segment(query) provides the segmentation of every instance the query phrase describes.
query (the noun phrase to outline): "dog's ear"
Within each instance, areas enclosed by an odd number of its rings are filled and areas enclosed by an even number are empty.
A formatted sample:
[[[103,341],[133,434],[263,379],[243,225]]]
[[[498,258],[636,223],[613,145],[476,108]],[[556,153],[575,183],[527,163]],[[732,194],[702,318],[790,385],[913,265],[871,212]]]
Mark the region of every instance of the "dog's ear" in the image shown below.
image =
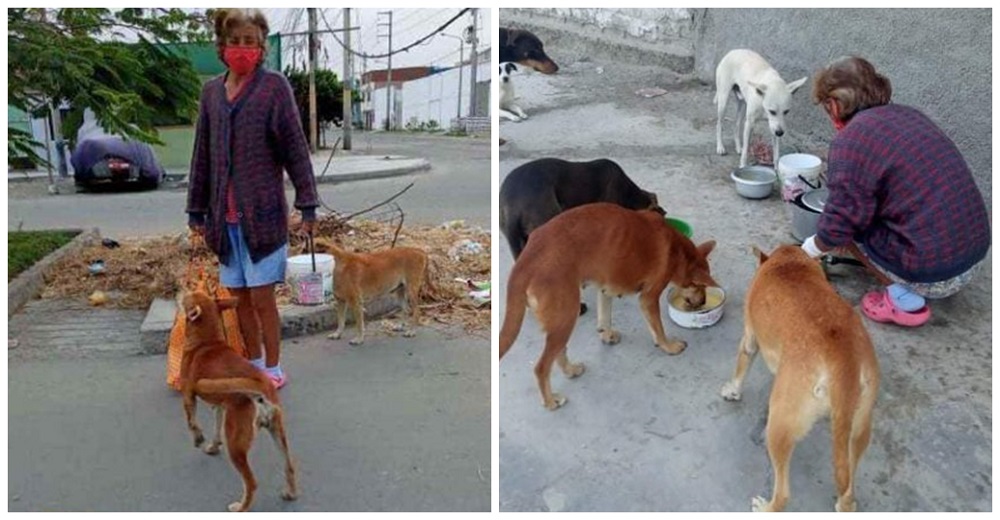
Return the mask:
[[[807,76],[788,84],[787,86],[790,94],[794,94],[799,88],[803,86],[808,79],[808,76]]]
[[[703,258],[707,258],[710,253],[715,249],[716,243],[713,239],[709,241],[701,244],[697,248],[699,253]]]
[[[504,65],[504,66],[508,75],[518,70],[516,64],[514,63],[509,62]]]
[[[185,309],[185,314],[188,321],[193,322],[200,318],[202,314],[202,310],[200,305],[193,305],[195,306]]]
[[[759,264],[763,264],[769,257],[754,244],[751,248],[751,253],[759,260]]]
[[[501,45],[508,46],[512,45],[518,36],[520,31],[515,29],[501,29],[502,34],[501,41]]]
[[[238,302],[238,298],[229,297],[231,298],[216,298],[215,302],[218,307],[220,311],[229,309],[233,309],[237,307]]]
[[[757,93],[760,97],[764,97],[767,90],[766,84],[762,83],[757,83],[752,81],[748,81],[748,84],[755,89]]]
[[[711,287],[721,287],[711,276],[707,271],[697,270],[691,280],[694,284]]]

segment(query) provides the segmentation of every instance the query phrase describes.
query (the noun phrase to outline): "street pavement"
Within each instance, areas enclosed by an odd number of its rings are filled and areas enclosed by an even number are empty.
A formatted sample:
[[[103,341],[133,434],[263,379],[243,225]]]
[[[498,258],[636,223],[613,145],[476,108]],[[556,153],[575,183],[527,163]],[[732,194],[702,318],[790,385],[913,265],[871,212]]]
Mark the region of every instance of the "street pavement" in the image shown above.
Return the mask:
[[[718,392],[732,374],[743,326],[742,311],[746,290],[756,265],[749,248],[754,244],[767,251],[792,240],[788,216],[777,194],[762,202],[739,198],[728,175],[739,161],[728,138],[729,156],[716,156],[713,89],[655,67],[635,67],[597,60],[563,63],[557,75],[521,74],[515,77],[520,106],[530,115],[523,123],[501,122],[499,135],[509,141],[500,150],[501,181],[516,166],[544,156],[583,161],[605,157],[617,161],[637,184],[656,193],[663,208],[692,225],[696,244],[712,238],[719,244],[709,258],[714,278],[728,291],[724,317],[716,326],[701,330],[683,330],[663,315],[666,334],[688,341],[687,351],[670,357],[654,347],[634,296],[615,300],[612,323],[624,338],[613,348],[600,344],[593,310],[579,319],[568,345],[569,359],[587,365],[583,376],[569,381],[555,368],[551,376],[553,390],[569,398],[566,406],[552,413],[543,408],[532,369],[544,344],[537,321],[528,313],[519,337],[499,366],[500,511],[749,511],[753,496],[770,496],[773,477],[763,437],[772,377],[760,359],[749,369],[741,402],[724,402]],[[931,303],[934,316],[924,328],[908,329],[866,321],[881,365],[882,382],[874,417],[872,442],[857,471],[855,490],[859,511],[992,511],[992,453],[991,254],[970,287],[950,299]],[[791,511],[832,511],[835,499],[829,421],[820,421],[795,450],[791,465]],[[838,265],[831,268],[830,279],[839,293],[856,307],[862,295],[877,286],[869,276],[855,267]],[[504,287],[513,262],[506,241],[499,239],[499,316],[504,315]],[[783,150],[824,152],[786,135]],[[634,94],[646,86],[663,88],[667,94],[647,100]],[[590,289],[584,299],[595,309],[595,293]],[[731,118],[723,131],[731,136]]]
[[[337,183],[318,183],[318,195],[328,207],[345,214],[369,207],[386,199],[413,182],[413,188],[396,201],[406,215],[406,222],[432,225],[461,217],[471,224],[488,228],[490,224],[490,141],[486,138],[432,136],[425,134],[392,133],[359,133],[354,135],[352,156],[401,156],[428,159],[432,168],[394,177]],[[138,192],[74,192],[71,179],[63,183],[61,195],[49,195],[46,190],[47,180],[41,179],[8,183],[8,229],[100,228],[102,235],[116,238],[156,235],[183,231],[186,225],[186,188],[162,188],[158,190]],[[313,158],[316,177],[323,176],[329,155],[329,151],[320,151]],[[291,187],[285,192],[290,207],[295,198]],[[336,166],[331,166],[324,175],[336,176]],[[392,161],[387,161],[386,168],[393,168]],[[332,164],[337,165],[338,158],[335,154]]]

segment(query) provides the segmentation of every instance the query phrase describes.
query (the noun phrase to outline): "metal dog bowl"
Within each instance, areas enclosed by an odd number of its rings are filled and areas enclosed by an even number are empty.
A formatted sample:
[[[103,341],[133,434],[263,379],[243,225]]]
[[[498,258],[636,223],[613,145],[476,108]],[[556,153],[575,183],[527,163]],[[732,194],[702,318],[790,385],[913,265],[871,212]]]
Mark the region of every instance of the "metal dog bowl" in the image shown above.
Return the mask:
[[[772,191],[777,175],[772,168],[761,166],[749,166],[737,169],[732,172],[731,177],[735,183],[737,193],[745,198],[754,199],[763,199],[769,197]]]
[[[692,311],[687,311],[677,307],[674,301],[678,297],[678,291],[674,286],[667,291],[668,305],[668,313],[672,321],[682,327],[692,329],[705,328],[713,325],[722,319],[726,297],[725,291],[718,287],[706,287],[706,305],[699,309]],[[718,302],[711,302],[716,298]]]

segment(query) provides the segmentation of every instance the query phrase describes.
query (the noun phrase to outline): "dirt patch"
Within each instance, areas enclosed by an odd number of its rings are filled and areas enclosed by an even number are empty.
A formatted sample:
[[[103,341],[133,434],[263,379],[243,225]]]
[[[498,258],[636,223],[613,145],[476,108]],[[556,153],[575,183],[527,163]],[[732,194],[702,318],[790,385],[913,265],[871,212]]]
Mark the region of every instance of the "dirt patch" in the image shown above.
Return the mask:
[[[395,237],[395,245],[421,248],[430,256],[428,280],[421,292],[421,311],[423,319],[451,326],[460,326],[470,333],[488,333],[490,326],[490,305],[477,307],[468,295],[468,286],[459,280],[489,281],[491,265],[490,257],[491,243],[489,232],[457,222],[444,226],[406,226],[399,228],[396,224],[362,220],[344,222],[333,214],[320,218],[314,236],[332,237],[350,250],[368,252],[391,247]],[[47,299],[56,298],[86,299],[98,290],[108,295],[107,306],[130,309],[147,309],[154,298],[173,298],[181,286],[192,287],[203,275],[211,285],[218,282],[218,259],[204,247],[192,248],[186,234],[141,240],[123,241],[114,249],[99,245],[83,248],[80,253],[56,263],[40,296]],[[305,238],[297,232],[301,224],[292,216],[289,255],[301,254],[306,251]],[[279,305],[291,304],[291,294],[288,285],[279,285],[277,291]],[[103,260],[103,272],[92,274],[91,265]],[[455,247],[465,242],[466,247]]]

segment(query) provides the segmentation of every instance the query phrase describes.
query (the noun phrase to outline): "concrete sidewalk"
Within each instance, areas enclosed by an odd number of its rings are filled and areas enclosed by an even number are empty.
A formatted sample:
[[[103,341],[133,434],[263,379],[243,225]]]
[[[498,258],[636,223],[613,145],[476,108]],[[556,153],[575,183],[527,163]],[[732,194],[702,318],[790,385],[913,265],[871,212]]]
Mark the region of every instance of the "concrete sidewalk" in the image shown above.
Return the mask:
[[[295,502],[283,502],[278,495],[283,480],[279,454],[266,434],[257,435],[250,461],[260,486],[252,511],[490,511],[490,368],[489,341],[426,327],[410,340],[375,333],[359,348],[315,334],[283,342],[282,364],[291,380],[281,391],[291,451],[297,462],[301,497]],[[179,395],[165,385],[166,356],[142,356],[93,351],[84,346],[55,355],[33,356],[21,346],[8,352],[8,508],[12,511],[222,511],[241,491],[240,481],[225,454],[210,458],[194,448],[186,427]],[[199,422],[207,432],[214,426],[214,416],[205,405],[199,407]]]
[[[742,305],[756,264],[749,251],[752,244],[767,250],[792,241],[788,216],[778,195],[759,202],[738,197],[729,175],[739,160],[732,147],[730,119],[724,129],[729,156],[716,156],[714,90],[657,67],[641,67],[597,60],[562,64],[557,75],[523,74],[516,76],[519,104],[530,116],[521,123],[501,122],[500,135],[509,142],[500,149],[500,181],[515,167],[542,156],[584,161],[604,157],[617,161],[637,184],[656,193],[667,212],[692,224],[696,243],[713,239],[719,244],[709,258],[713,275],[728,291],[725,315],[717,325],[703,330],[680,329],[663,313],[665,332],[688,342],[688,350],[672,357],[654,348],[635,296],[615,300],[612,320],[624,339],[612,348],[599,343],[593,289],[584,295],[592,310],[580,318],[568,345],[569,359],[586,364],[586,374],[569,381],[554,367],[551,388],[569,398],[566,406],[552,413],[542,407],[533,369],[544,342],[537,322],[529,312],[516,343],[499,365],[500,511],[749,511],[752,496],[770,496],[773,476],[763,436],[772,377],[760,359],[747,374],[742,402],[724,402],[718,393],[733,371],[743,326]],[[931,303],[934,316],[924,328],[908,329],[865,321],[877,351],[882,375],[870,446],[859,466],[855,489],[859,511],[992,511],[992,270],[990,254],[971,286],[950,299]],[[798,445],[792,458],[790,511],[833,511],[835,493],[829,421],[820,421]],[[875,282],[856,267],[837,265],[830,274],[835,289],[855,306]],[[505,240],[499,240],[500,306],[513,261]],[[815,153],[825,152],[787,135],[782,147]],[[667,90],[664,96],[645,99],[635,93],[646,86]]]
[[[432,164],[425,158],[396,155],[347,155],[338,150],[330,162],[329,151],[325,150],[312,155],[314,173],[318,183],[336,183],[398,176],[429,169]],[[8,172],[8,182],[45,181],[48,177],[47,170]],[[179,170],[167,171],[166,182],[182,187],[187,185],[188,172]],[[54,177],[59,180],[58,173],[53,173]]]

